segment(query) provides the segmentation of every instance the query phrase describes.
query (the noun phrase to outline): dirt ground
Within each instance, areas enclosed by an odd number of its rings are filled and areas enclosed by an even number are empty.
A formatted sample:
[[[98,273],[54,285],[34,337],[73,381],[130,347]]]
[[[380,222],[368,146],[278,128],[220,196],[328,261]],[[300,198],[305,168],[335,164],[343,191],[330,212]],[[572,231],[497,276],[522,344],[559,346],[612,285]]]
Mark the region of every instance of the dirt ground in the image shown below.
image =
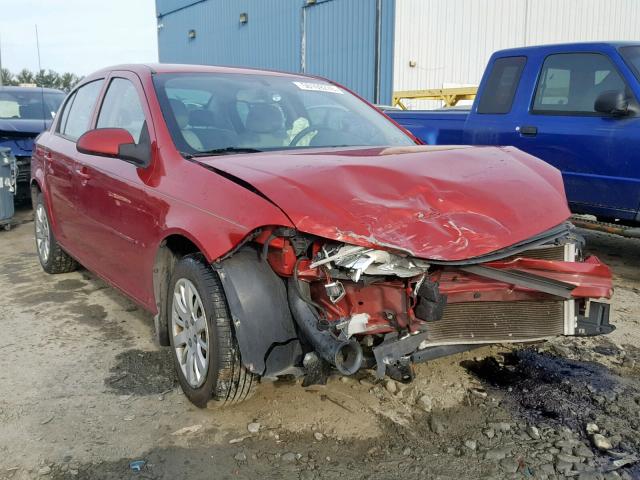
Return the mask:
[[[407,386],[390,381],[378,383],[367,373],[354,378],[333,377],[327,386],[306,389],[294,381],[262,385],[254,399],[228,410],[200,410],[192,406],[177,388],[169,351],[153,344],[152,317],[86,270],[58,276],[45,275],[36,259],[30,210],[21,210],[17,216],[18,225],[8,232],[0,232],[0,289],[2,293],[0,357],[0,479],[50,478],[55,479],[217,479],[298,478],[303,479],[472,478],[640,478],[640,242],[587,231],[588,249],[614,268],[616,288],[612,318],[618,329],[609,336],[592,339],[568,338],[538,345],[515,348],[504,346],[486,347],[418,366],[416,382]]]

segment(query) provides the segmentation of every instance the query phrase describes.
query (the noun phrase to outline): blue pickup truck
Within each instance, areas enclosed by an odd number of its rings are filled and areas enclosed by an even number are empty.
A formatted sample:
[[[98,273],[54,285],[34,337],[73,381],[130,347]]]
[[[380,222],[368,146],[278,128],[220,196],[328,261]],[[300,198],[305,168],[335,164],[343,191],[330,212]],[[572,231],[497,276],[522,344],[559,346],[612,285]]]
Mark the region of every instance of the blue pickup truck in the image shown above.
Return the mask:
[[[594,215],[605,222],[614,220],[631,225],[640,224],[640,43],[606,42],[550,45],[510,49],[496,52],[491,57],[479,87],[477,96],[470,110],[409,111],[389,110],[384,112],[427,144],[512,145],[540,158],[561,170],[569,203],[573,212]]]

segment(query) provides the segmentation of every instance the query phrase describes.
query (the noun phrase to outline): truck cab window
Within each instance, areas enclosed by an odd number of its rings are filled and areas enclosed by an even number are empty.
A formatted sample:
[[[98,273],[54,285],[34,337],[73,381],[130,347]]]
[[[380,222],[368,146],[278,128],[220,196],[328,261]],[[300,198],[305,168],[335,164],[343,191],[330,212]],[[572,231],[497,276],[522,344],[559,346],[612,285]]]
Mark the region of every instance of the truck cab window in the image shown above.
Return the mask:
[[[477,114],[505,114],[510,112],[517,87],[519,83],[522,71],[526,63],[526,57],[520,56],[518,57],[507,57],[495,59],[493,66],[482,95],[479,101],[477,109]]]
[[[594,110],[595,99],[604,91],[627,91],[626,84],[609,58],[602,54],[588,53],[571,53],[549,55],[545,60],[539,78],[533,105],[533,113],[564,115],[601,115]]]

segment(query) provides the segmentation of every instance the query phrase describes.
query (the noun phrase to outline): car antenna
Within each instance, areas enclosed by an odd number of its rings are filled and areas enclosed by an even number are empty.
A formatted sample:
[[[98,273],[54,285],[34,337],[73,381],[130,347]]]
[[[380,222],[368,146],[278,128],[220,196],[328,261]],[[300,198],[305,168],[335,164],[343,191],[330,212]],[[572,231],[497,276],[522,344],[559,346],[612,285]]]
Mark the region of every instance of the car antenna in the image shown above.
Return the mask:
[[[37,52],[38,64],[38,68],[39,74],[42,74],[41,60],[39,42],[38,28],[36,23],[35,25],[35,32]],[[46,125],[46,114],[44,96],[44,88],[41,83],[40,87],[41,89],[41,100],[42,112],[43,130],[46,130],[47,126]],[[44,79],[44,74],[43,77]]]

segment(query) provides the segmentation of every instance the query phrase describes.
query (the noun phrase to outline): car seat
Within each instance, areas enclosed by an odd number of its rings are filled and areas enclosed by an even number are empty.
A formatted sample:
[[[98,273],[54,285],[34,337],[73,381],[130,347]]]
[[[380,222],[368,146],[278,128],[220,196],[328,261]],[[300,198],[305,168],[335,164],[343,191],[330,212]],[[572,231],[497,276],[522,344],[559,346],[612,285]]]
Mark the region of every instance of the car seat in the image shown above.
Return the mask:
[[[189,127],[189,114],[187,109],[183,102],[177,99],[171,99],[169,100],[175,120],[185,142],[192,148],[196,150],[203,151],[204,149],[202,143],[197,135]]]
[[[241,137],[241,142],[244,146],[253,148],[270,147],[276,147],[285,145],[287,136],[284,123],[284,116],[280,108],[271,104],[261,103],[257,103],[252,105],[247,115],[245,126],[245,132]]]
[[[238,139],[236,133],[228,129],[221,128],[217,126],[220,122],[217,122],[215,115],[212,111],[203,109],[189,111],[189,126],[192,132],[196,134],[200,141],[204,150],[209,150],[236,146]]]

